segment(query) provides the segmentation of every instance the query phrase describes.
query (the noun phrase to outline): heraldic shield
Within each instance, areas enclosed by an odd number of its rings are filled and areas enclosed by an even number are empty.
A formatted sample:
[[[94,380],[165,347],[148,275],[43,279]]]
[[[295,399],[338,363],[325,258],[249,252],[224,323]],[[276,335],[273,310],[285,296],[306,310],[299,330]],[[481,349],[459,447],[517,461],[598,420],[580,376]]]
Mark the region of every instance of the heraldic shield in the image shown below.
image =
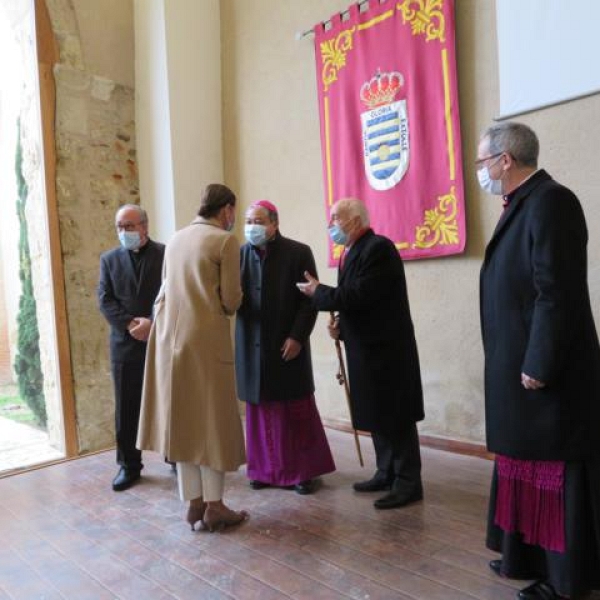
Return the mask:
[[[400,182],[408,169],[409,161],[409,131],[406,99],[391,101],[400,89],[403,79],[400,73],[379,74],[369,82],[365,83],[361,91],[361,98],[371,109],[361,114],[365,172],[370,185],[373,189],[382,191],[390,189]]]

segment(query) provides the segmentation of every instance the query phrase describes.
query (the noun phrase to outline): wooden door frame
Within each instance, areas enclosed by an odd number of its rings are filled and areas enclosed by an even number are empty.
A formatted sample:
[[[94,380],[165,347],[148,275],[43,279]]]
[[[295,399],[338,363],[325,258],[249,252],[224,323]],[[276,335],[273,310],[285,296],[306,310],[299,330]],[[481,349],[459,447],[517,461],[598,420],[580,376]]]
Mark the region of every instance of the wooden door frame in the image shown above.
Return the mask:
[[[55,136],[56,92],[53,68],[59,60],[59,52],[45,0],[35,0],[35,20],[40,97],[41,126],[43,141],[47,218],[49,236],[51,277],[53,285],[54,311],[58,366],[58,381],[61,397],[65,450],[66,457],[71,458],[79,455],[79,450],[76,421],[76,412],[72,370],[69,332],[65,292],[65,283],[56,192],[56,153]]]

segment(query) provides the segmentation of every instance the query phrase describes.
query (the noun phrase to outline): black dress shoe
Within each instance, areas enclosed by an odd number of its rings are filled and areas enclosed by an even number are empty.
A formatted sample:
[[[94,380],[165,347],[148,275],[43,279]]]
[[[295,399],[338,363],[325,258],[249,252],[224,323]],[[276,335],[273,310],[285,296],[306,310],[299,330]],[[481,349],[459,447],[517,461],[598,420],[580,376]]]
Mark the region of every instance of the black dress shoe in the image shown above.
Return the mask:
[[[117,475],[113,480],[112,485],[112,489],[115,491],[123,491],[127,489],[133,485],[136,481],[140,479],[140,470],[129,469],[126,467],[121,467]]]
[[[266,483],[256,480],[250,480],[249,484],[252,489],[254,490],[258,490],[270,487],[270,484]]]
[[[407,489],[407,486],[398,480],[395,480],[393,484],[390,493],[375,501],[374,504],[375,508],[380,509],[388,509],[402,507],[414,502],[419,501],[423,499],[423,493],[422,486],[419,484],[411,489]]]
[[[514,572],[516,571],[507,572],[503,571],[502,566],[502,559],[494,559],[489,562],[489,566],[492,571],[497,575],[508,578],[513,579],[523,579],[523,580],[536,578],[536,574],[532,573],[522,572]]]
[[[496,575],[503,576],[502,569],[502,560],[500,559],[494,559],[489,562],[489,567]]]
[[[353,489],[357,492],[370,492],[390,490],[392,481],[387,476],[380,471],[377,471],[373,477],[369,480],[358,482],[353,484]]]
[[[560,600],[561,596],[557,595],[553,587],[549,583],[542,581],[538,581],[518,592],[517,597],[520,600]]]
[[[294,488],[297,493],[301,495],[307,495],[313,493],[313,485],[311,480],[306,480],[295,485]]]

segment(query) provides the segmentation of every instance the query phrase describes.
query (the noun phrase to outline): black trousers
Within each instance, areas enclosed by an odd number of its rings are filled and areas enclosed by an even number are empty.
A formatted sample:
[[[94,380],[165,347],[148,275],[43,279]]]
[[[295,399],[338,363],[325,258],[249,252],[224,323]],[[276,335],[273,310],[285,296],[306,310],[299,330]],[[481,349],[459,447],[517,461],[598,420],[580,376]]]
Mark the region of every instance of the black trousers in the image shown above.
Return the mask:
[[[141,451],[136,448],[136,444],[139,422],[144,370],[144,361],[112,362],[112,372],[115,394],[115,424],[117,455],[117,463],[122,466],[133,471],[142,469]]]
[[[422,488],[421,475],[421,460],[418,433],[416,423],[411,423],[394,433],[375,431],[371,433],[376,456],[376,463],[378,471],[386,476],[390,483],[396,481],[396,485],[410,492]]]

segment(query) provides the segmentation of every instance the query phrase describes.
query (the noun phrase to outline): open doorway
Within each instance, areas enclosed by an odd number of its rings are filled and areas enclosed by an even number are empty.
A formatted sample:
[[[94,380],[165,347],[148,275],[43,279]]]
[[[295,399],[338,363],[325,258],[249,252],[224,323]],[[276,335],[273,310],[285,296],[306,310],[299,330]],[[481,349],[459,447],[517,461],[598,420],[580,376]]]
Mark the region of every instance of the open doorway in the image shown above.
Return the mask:
[[[66,442],[57,329],[56,278],[53,266],[52,224],[48,211],[46,160],[41,98],[44,94],[40,87],[36,33],[36,12],[33,0],[0,0],[0,51],[3,59],[0,63],[0,475],[64,457],[69,454]]]

